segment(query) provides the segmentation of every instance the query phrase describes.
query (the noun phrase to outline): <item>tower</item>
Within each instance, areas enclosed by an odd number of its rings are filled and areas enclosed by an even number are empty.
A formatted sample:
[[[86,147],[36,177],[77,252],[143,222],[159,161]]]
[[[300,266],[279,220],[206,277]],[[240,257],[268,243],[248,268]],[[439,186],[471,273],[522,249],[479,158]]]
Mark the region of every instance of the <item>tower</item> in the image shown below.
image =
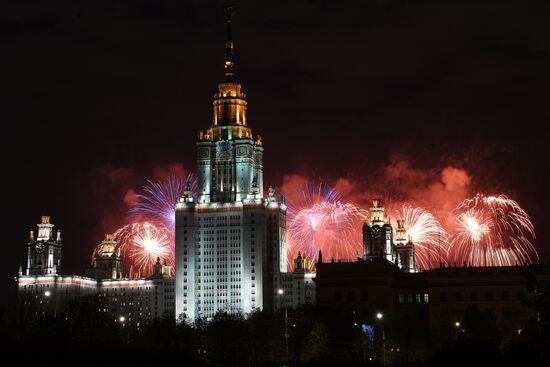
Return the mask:
[[[407,233],[405,228],[405,224],[404,220],[397,220],[397,226],[394,244],[395,260],[396,265],[405,272],[415,272],[416,270],[414,247],[411,236],[409,236],[407,241]]]
[[[373,205],[370,209],[371,216],[370,220],[366,220],[363,226],[363,240],[364,254],[365,258],[378,259],[384,258],[390,261],[393,261],[393,231],[391,226],[389,217],[385,217],[384,208],[381,199],[373,199],[372,202]]]
[[[53,229],[54,225],[50,223],[50,216],[41,216],[41,224],[37,224],[38,230],[38,236],[35,237],[34,231],[30,230],[30,239],[27,246],[27,264],[26,275],[53,275],[58,274],[61,266],[62,244],[61,233],[58,229],[54,239]]]
[[[286,271],[286,204],[270,187],[268,197],[264,199],[263,182],[263,149],[260,135],[255,140],[247,119],[247,105],[246,96],[235,76],[234,45],[231,33],[231,11],[229,7],[226,19],[227,38],[225,50],[224,77],[213,97],[213,118],[210,128],[198,133],[197,153],[198,192],[194,195],[189,187],[176,204],[176,316],[184,314],[191,319],[198,317],[211,317],[218,311],[247,313],[257,309],[272,309],[275,292],[280,282],[280,273]]]
[[[294,271],[297,272],[307,272],[311,271],[311,266],[309,260],[301,254],[300,250],[296,259],[294,259]]]
[[[94,259],[94,263],[95,275],[97,279],[118,279],[122,278],[123,267],[122,266],[122,259],[120,251],[116,251],[116,242],[112,234],[106,234],[105,239],[101,242],[100,248]]]

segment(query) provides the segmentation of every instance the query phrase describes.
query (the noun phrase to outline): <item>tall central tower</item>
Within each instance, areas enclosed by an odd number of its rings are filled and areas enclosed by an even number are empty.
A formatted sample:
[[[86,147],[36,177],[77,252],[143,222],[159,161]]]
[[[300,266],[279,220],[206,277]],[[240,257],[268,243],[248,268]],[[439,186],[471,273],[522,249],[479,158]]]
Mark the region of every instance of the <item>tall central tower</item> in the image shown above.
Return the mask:
[[[246,96],[235,76],[234,47],[231,34],[231,18],[229,13],[226,20],[227,34],[224,68],[224,78],[214,95],[213,106],[213,119],[211,127],[205,131],[200,131],[197,145],[198,199],[199,203],[239,201],[246,198],[248,194],[253,193],[263,197],[263,151],[261,139],[259,135],[254,143],[252,131],[247,125]]]
[[[225,53],[223,81],[219,84],[213,100],[213,118],[210,128],[198,133],[197,156],[198,191],[195,195],[189,186],[176,205],[176,315],[184,314],[191,319],[198,317],[212,317],[217,311],[248,313],[256,309],[272,309],[275,292],[280,283],[280,273],[286,271],[286,206],[283,200],[276,197],[274,190],[270,188],[268,197],[264,199],[263,180],[263,153],[262,142],[259,136],[254,140],[252,131],[247,122],[247,98],[235,76],[234,47],[231,32],[231,14],[229,10],[226,20],[227,34]]]

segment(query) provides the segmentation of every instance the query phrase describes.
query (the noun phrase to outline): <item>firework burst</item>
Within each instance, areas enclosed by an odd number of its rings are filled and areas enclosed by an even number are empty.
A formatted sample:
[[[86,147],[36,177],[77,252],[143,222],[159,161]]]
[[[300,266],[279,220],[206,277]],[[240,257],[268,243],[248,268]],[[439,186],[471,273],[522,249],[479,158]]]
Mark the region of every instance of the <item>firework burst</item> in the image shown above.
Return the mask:
[[[288,203],[287,215],[290,221],[302,211],[302,210],[312,208],[314,205],[326,202],[337,202],[342,200],[341,194],[333,188],[322,182],[317,183],[313,181],[310,181],[302,187],[294,190],[293,192],[284,194],[288,196],[287,205]]]
[[[468,264],[475,266],[506,266],[530,264],[539,257],[531,241],[535,238],[534,227],[527,213],[514,201],[503,195],[495,196],[486,196],[479,194],[473,198],[463,201],[455,210],[455,217],[454,222],[456,229],[450,237],[449,244],[449,260],[459,265]]]
[[[299,210],[288,223],[289,261],[295,257],[300,250],[311,261],[316,262],[319,250],[322,250],[323,256],[328,259],[353,259],[362,253],[361,225],[367,212],[351,204],[338,201],[334,202],[323,201],[310,207]]]
[[[156,223],[161,223],[170,228],[174,227],[175,221],[175,204],[178,198],[182,196],[188,182],[193,192],[196,192],[197,183],[195,175],[189,174],[186,180],[179,179],[176,175],[171,174],[163,181],[159,181],[155,182],[148,180],[146,185],[142,187],[143,193],[137,194],[138,200],[129,211],[133,219],[138,220],[145,220]]]
[[[127,275],[130,277],[138,277],[151,275],[153,270],[153,266],[159,258],[169,264],[174,264],[174,249],[173,232],[161,224],[157,225],[147,222],[140,222],[126,225],[118,229],[113,235],[116,245],[115,252],[120,252],[124,258],[124,262],[125,266],[129,266]],[[96,247],[93,257],[103,250],[101,244]]]
[[[419,270],[424,270],[437,267],[446,262],[447,252],[447,234],[439,222],[432,213],[422,208],[405,205],[401,209],[394,212],[394,217],[404,220],[404,225],[415,246],[416,265]],[[392,223],[394,229],[397,228],[397,223]]]

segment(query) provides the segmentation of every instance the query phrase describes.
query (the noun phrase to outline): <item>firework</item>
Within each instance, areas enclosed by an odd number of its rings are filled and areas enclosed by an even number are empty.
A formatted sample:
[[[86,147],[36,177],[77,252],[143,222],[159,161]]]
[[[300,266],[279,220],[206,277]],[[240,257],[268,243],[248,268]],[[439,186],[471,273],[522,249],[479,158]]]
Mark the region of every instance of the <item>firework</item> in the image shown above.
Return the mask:
[[[285,193],[287,196],[287,201],[288,207],[286,212],[290,222],[295,216],[297,216],[301,210],[312,208],[315,204],[320,204],[324,202],[337,202],[342,200],[341,194],[333,188],[322,182],[317,183],[313,181],[310,181],[302,187],[294,190],[293,192]]]
[[[298,251],[314,262],[317,260],[318,253],[320,249],[326,259],[352,259],[362,254],[362,237],[361,226],[367,212],[351,204],[338,201],[334,202],[322,202],[301,210],[288,223],[289,260],[295,257]]]
[[[405,205],[401,209],[394,212],[394,217],[404,220],[404,225],[415,246],[416,265],[419,270],[424,270],[440,266],[441,263],[446,263],[447,251],[447,234],[437,219],[428,211],[424,209]],[[393,223],[394,228],[397,228],[396,223]]]
[[[178,198],[182,196],[187,184],[189,184],[193,192],[196,192],[197,181],[195,175],[189,174],[186,180],[179,179],[173,174],[167,177],[164,181],[159,181],[155,182],[148,180],[146,185],[142,187],[143,193],[137,195],[139,200],[130,210],[131,216],[136,220],[145,220],[156,223],[161,223],[170,228],[174,227],[175,221],[175,204]]]
[[[162,261],[170,265],[174,265],[174,249],[173,232],[163,225],[154,225],[148,222],[140,222],[126,225],[118,229],[113,235],[114,238],[117,243],[115,252],[119,252],[123,255],[125,265],[129,265],[128,276],[133,277],[147,276],[152,274],[153,266],[157,261],[158,257]],[[93,257],[103,250],[101,244],[96,247]]]
[[[495,196],[486,196],[479,194],[473,198],[463,201],[455,210],[454,222],[456,229],[450,237],[450,248],[449,259],[456,264],[469,264],[473,266],[506,266],[530,264],[539,257],[531,241],[535,238],[534,227],[527,213],[514,201],[503,195]]]

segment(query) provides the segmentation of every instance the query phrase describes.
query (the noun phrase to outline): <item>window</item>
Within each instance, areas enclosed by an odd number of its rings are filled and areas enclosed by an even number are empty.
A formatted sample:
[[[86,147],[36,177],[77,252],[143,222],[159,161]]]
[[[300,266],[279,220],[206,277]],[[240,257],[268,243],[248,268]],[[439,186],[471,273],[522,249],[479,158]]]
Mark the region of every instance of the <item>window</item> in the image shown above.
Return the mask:
[[[403,294],[399,294],[398,296],[398,300],[399,304],[403,304],[404,302],[404,298],[405,298]]]
[[[416,303],[421,303],[421,298],[422,300],[421,294],[416,294],[415,301],[416,299]]]
[[[425,293],[427,294],[424,294],[424,303],[429,303],[429,294]]]

